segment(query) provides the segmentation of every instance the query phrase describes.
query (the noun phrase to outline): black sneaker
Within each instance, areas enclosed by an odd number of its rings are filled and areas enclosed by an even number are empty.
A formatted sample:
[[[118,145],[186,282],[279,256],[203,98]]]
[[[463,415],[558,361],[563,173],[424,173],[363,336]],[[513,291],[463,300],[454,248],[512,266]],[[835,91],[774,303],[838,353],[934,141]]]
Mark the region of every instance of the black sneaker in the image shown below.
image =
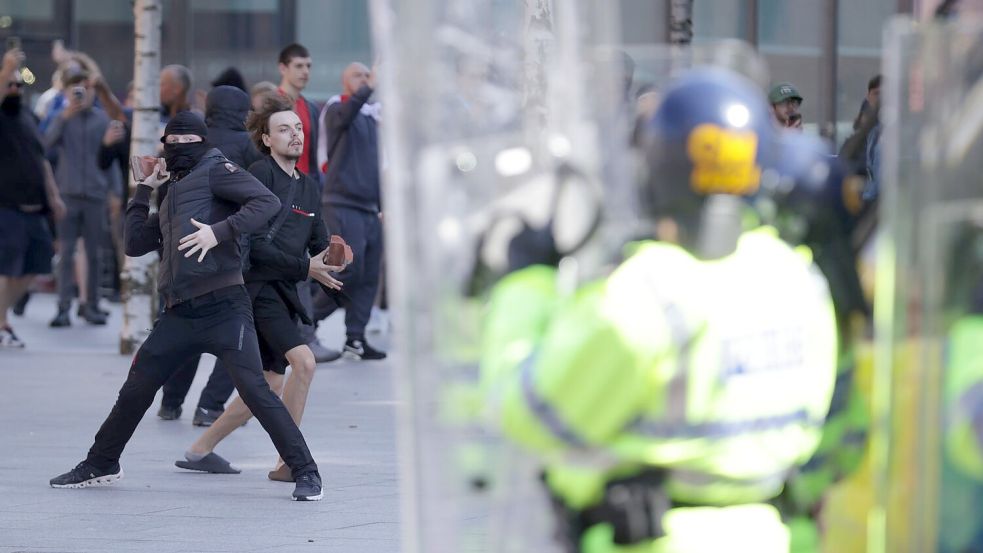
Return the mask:
[[[193,426],[210,427],[222,414],[225,410],[211,410],[197,407],[193,419]]]
[[[25,292],[17,301],[12,307],[12,311],[15,315],[19,316],[23,316],[28,302],[31,296],[31,292]]]
[[[169,421],[179,419],[183,411],[181,406],[175,407],[171,407],[163,405],[162,404],[157,414],[157,416],[163,420]]]
[[[53,328],[58,328],[67,327],[71,326],[71,322],[69,316],[69,312],[67,308],[65,309],[59,309],[59,310],[56,316],[48,325]]]
[[[323,496],[321,479],[317,471],[303,474],[297,477],[295,481],[295,489],[292,495],[294,501],[317,501],[321,500]]]
[[[81,461],[75,468],[68,472],[54,478],[49,481],[50,486],[54,488],[80,488],[110,485],[123,478],[123,472],[117,462],[110,470],[106,471],[100,470],[85,461]]]
[[[386,358],[386,353],[375,349],[368,344],[364,339],[358,338],[348,338],[345,344],[343,354],[346,358],[358,360],[380,360]]]
[[[79,303],[77,310],[77,316],[83,319],[86,315],[87,307],[88,304],[83,304]],[[110,314],[110,312],[102,309],[97,305],[94,310],[94,312],[103,317],[108,317]]]
[[[87,323],[95,325],[105,325],[107,322],[108,314],[104,314],[96,308],[87,304],[84,308],[80,308],[79,316],[83,318]]]

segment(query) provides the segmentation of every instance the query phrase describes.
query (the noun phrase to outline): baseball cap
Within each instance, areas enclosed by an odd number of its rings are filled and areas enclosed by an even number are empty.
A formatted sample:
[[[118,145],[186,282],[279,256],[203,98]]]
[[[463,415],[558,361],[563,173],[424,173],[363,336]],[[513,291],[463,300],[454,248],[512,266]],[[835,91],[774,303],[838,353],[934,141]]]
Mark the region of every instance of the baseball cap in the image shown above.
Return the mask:
[[[802,102],[803,98],[795,86],[786,82],[777,84],[770,90],[768,97],[770,103],[774,105],[789,99],[796,99],[800,102]]]

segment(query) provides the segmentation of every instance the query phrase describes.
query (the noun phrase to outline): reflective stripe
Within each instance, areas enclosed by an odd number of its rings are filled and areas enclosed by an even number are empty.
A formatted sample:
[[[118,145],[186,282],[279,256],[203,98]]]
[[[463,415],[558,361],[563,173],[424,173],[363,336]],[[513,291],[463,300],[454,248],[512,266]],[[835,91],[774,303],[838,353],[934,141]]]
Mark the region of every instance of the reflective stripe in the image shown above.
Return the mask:
[[[651,438],[664,439],[728,438],[753,433],[779,429],[792,424],[804,424],[817,427],[822,425],[824,421],[810,419],[806,410],[801,409],[790,413],[739,421],[729,422],[725,421],[691,424],[666,421],[658,421],[642,418],[638,419],[628,427],[629,431]]]
[[[686,419],[687,411],[688,384],[690,373],[690,355],[695,338],[692,332],[687,327],[685,318],[677,305],[673,302],[660,302],[663,306],[663,310],[666,321],[670,329],[671,338],[677,349],[677,360],[674,374],[667,387],[666,396],[666,415],[668,419],[682,421]]]
[[[780,487],[788,477],[789,470],[783,470],[763,476],[751,478],[733,478],[716,474],[710,474],[700,471],[681,469],[672,469],[669,477],[677,484],[688,486],[713,486],[723,484],[744,487],[760,487],[770,489]]]
[[[664,318],[669,329],[671,341],[677,350],[676,366],[672,377],[667,385],[665,397],[666,405],[665,415],[668,420],[685,421],[687,414],[688,384],[690,373],[690,358],[696,332],[691,328],[677,303],[671,300],[667,300],[657,292],[660,288],[659,275],[655,274],[649,276],[652,281],[651,290],[656,297],[657,303],[661,305]]]
[[[540,396],[536,390],[533,380],[533,372],[536,355],[531,353],[522,363],[520,376],[522,393],[524,399],[528,407],[537,417],[542,424],[557,438],[571,446],[580,448],[586,446],[585,442],[578,437],[569,426],[562,421],[556,412],[545,399]]]

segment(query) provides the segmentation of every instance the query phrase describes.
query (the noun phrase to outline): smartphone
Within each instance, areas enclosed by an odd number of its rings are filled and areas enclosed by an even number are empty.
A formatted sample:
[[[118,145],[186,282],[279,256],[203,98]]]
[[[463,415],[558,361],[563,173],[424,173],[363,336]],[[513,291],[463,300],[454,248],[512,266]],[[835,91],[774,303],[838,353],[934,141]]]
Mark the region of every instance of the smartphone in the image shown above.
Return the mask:
[[[85,97],[86,91],[85,87],[78,86],[73,87],[71,92],[73,97],[75,101],[79,102],[83,101]]]
[[[10,36],[6,38],[6,49],[7,51],[15,49],[21,49],[21,41],[20,37],[16,36]]]
[[[792,125],[793,125],[802,119],[802,115],[799,113],[795,113],[791,115],[790,115],[788,119],[790,127]]]

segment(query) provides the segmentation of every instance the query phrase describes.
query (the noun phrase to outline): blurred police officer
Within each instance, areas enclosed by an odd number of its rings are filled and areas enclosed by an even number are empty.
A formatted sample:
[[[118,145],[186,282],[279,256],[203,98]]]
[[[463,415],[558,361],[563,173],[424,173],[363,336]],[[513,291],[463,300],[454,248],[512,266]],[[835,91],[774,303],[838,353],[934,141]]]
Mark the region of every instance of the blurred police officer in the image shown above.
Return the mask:
[[[836,375],[836,324],[828,286],[806,253],[789,247],[770,227],[746,228],[745,197],[757,192],[763,165],[773,146],[773,123],[765,99],[747,80],[722,70],[694,70],[670,87],[646,129],[645,144],[650,173],[643,200],[654,224],[652,239],[635,245],[610,276],[566,295],[558,291],[556,262],[559,258],[544,231],[528,228],[510,246],[510,264],[516,269],[493,288],[486,325],[482,369],[509,437],[546,455],[592,452],[593,466],[550,462],[543,477],[553,500],[562,538],[569,551],[731,551],[786,552],[790,533],[770,500],[778,496],[790,471],[807,460],[819,442]]]

